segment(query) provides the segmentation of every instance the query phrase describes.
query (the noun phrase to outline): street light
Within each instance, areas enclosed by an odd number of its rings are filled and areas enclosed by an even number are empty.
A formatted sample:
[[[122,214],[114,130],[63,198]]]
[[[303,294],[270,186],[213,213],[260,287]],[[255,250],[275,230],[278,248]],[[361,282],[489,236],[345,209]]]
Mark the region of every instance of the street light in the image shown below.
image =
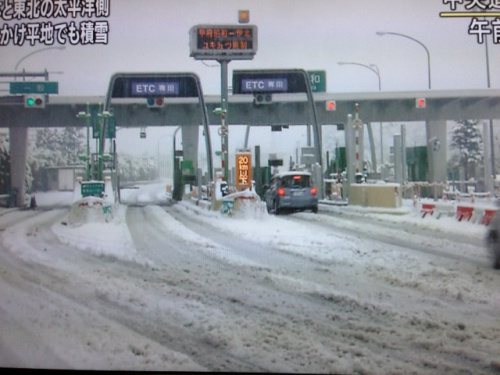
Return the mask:
[[[380,73],[378,68],[375,64],[371,64],[367,65],[355,62],[338,62],[338,65],[356,65],[364,67],[370,70],[376,74],[378,78],[378,82],[379,92],[381,89],[381,80]]]
[[[76,115],[77,118],[86,120],[86,125],[87,135],[86,144],[87,142],[86,149],[86,181],[90,181],[90,166],[89,168],[90,160],[90,155],[89,134],[89,124],[91,115],[90,112],[90,106],[88,102],[87,105],[87,112],[81,111]]]
[[[173,187],[172,198],[175,200],[182,200],[182,195],[181,191],[182,187],[181,181],[182,175],[180,172],[180,165],[177,164],[176,141],[176,136],[178,131],[181,130],[181,126],[178,126],[175,130],[173,134]]]
[[[379,92],[381,89],[381,78],[380,73],[378,68],[376,64],[371,64],[367,65],[355,62],[338,62],[338,65],[356,65],[364,67],[370,70],[376,74],[378,78],[378,82]],[[372,165],[376,172],[377,166],[376,160],[374,143],[372,130],[371,123],[367,123],[367,128],[369,135],[370,146],[372,154]],[[382,123],[380,123],[381,150],[381,159],[383,162],[383,153],[382,148],[383,150],[382,126]]]
[[[392,32],[382,32],[380,31],[375,33],[379,36],[390,35],[394,35],[403,37],[411,40],[417,43],[422,46],[425,50],[427,54],[428,70],[428,88],[431,89],[431,74],[430,59],[430,55],[429,51],[425,45],[423,43],[416,39],[410,36],[403,34]]]
[[[32,52],[28,54],[23,57],[16,63],[15,69],[16,73],[18,68],[20,64],[20,63],[29,57],[37,53],[52,49],[63,50],[67,47],[64,46],[51,46],[53,47],[48,47],[37,50]]]

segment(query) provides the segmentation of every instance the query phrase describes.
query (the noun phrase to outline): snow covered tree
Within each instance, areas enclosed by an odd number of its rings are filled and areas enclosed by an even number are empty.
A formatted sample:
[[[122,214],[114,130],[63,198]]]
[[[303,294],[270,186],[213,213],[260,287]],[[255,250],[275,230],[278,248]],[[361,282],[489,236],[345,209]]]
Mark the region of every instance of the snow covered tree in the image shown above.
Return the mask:
[[[120,154],[118,158],[119,173],[120,175],[121,181],[136,181],[153,180],[157,175],[157,160],[155,157],[145,154],[141,156],[132,156],[125,154]]]
[[[456,124],[453,129],[452,136],[451,148],[457,150],[459,155],[458,162],[460,167],[464,168],[465,174],[465,179],[467,180],[474,177],[474,168],[483,161],[483,145],[481,132],[478,126],[479,120],[461,120],[456,122]]]
[[[61,136],[61,143],[60,148],[63,159],[67,161],[65,165],[70,165],[79,164],[78,155],[85,153],[84,143],[85,137],[83,133],[83,128],[71,127],[67,127],[62,130]]]
[[[1,134],[0,137],[0,193],[5,194],[9,192],[10,188],[10,154],[8,141],[7,134]]]
[[[78,155],[84,153],[84,137],[82,128],[70,127],[62,129],[48,128],[37,129],[36,133],[35,146],[33,153],[39,167],[60,166],[64,166],[78,164]]]
[[[84,153],[84,144],[85,138],[83,132],[83,128],[68,127],[63,129],[53,128],[41,128],[36,130],[34,146],[31,152],[30,165],[33,176],[35,189],[41,189],[46,185],[43,181],[44,175],[44,168],[50,167],[74,165],[79,164],[78,155]]]

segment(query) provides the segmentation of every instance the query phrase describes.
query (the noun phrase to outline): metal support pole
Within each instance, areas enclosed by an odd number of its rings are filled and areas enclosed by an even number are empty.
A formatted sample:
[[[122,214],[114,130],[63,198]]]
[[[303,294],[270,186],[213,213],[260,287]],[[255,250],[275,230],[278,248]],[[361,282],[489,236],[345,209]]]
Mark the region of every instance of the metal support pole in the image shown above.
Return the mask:
[[[395,182],[399,184],[402,184],[403,180],[402,159],[402,158],[401,135],[394,135],[394,174]]]
[[[221,115],[222,125],[221,123],[223,129],[221,137],[222,148],[224,164],[224,179],[229,185],[229,173],[228,166],[229,162],[228,139],[228,132],[227,125],[228,121],[227,116],[228,90],[228,66],[229,60],[220,60],[219,62],[221,66]]]
[[[406,147],[406,125],[402,124],[401,127],[401,143],[402,163],[402,179],[403,183],[407,182],[408,180],[407,166]]]
[[[493,176],[492,165],[491,160],[489,160],[492,155],[490,148],[490,139],[489,141],[490,134],[489,130],[492,129],[488,127],[489,123],[483,122],[484,154],[484,170],[485,190],[493,194],[494,192],[494,181]]]
[[[90,105],[91,104],[87,103],[86,118],[86,128],[87,132],[86,149],[86,181],[90,181],[90,115]]]

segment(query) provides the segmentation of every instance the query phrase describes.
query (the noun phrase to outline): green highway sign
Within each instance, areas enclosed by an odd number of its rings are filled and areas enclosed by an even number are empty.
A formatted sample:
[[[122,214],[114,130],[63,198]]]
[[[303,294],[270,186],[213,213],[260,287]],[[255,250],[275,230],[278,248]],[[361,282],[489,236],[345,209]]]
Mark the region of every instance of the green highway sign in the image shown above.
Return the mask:
[[[116,138],[116,125],[115,118],[112,116],[107,118],[106,131],[105,138],[110,139]],[[102,122],[98,119],[93,118],[92,121],[92,136],[95,140],[100,138],[100,131],[102,124]]]
[[[102,193],[104,190],[104,182],[82,182],[81,185],[81,191],[82,197],[93,196],[100,197]]]
[[[310,79],[311,87],[312,91],[315,92],[326,92],[326,71],[322,70],[317,70],[319,71],[307,71],[307,73]]]
[[[9,82],[9,93],[12,94],[58,94],[58,82],[48,81],[28,82],[22,81],[16,82]]]

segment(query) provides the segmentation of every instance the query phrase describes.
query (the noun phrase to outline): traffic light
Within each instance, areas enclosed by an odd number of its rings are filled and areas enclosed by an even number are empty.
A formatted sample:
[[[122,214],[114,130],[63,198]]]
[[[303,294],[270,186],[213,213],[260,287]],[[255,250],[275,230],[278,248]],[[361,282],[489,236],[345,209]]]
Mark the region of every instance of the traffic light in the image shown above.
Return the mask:
[[[258,105],[267,104],[271,104],[272,102],[272,94],[254,94],[254,104]]]
[[[147,106],[150,108],[159,108],[163,107],[164,102],[164,98],[162,97],[150,97],[148,98],[147,99]]]
[[[336,109],[336,102],[333,100],[330,100],[326,101],[326,110],[329,111],[335,111]]]
[[[249,14],[249,10],[239,10],[238,13],[238,22],[241,24],[245,24],[249,23],[250,16]]]
[[[45,108],[45,95],[35,94],[27,94],[25,95],[24,96],[24,107],[27,108]]]
[[[416,108],[425,108],[426,106],[426,99],[424,98],[417,98],[416,101]]]

